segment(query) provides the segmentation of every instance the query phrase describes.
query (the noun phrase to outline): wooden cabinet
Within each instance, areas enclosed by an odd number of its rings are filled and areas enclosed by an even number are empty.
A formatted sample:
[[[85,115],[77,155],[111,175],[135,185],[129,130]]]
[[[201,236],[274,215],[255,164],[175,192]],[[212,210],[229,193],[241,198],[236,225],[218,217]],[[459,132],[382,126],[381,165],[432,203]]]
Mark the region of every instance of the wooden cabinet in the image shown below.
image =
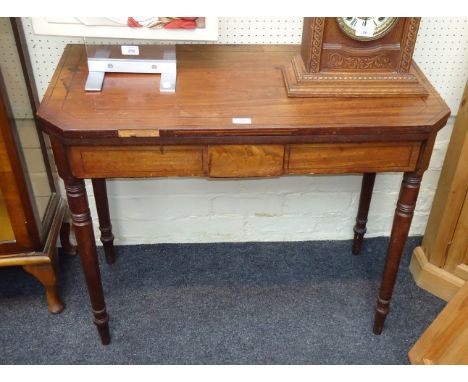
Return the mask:
[[[468,279],[468,102],[468,86],[467,84],[462,100],[454,128],[448,148],[447,153],[422,244],[414,250],[411,262],[410,269],[417,284],[424,289],[447,301],[452,298]]]
[[[7,90],[0,71],[0,267],[19,266],[42,283],[45,288],[49,311],[55,313],[62,311],[63,305],[56,293],[56,240],[61,231],[63,245],[67,251],[73,250],[68,240],[69,224],[61,225],[66,209],[65,201],[56,193],[56,186],[48,160],[47,144],[42,134],[38,132],[34,120],[14,120]],[[13,20],[11,33],[15,35],[21,66],[19,66],[20,74],[22,67],[33,115],[35,114],[37,102],[37,93],[31,80],[32,73],[27,55],[26,47],[20,35],[22,31],[17,21]]]

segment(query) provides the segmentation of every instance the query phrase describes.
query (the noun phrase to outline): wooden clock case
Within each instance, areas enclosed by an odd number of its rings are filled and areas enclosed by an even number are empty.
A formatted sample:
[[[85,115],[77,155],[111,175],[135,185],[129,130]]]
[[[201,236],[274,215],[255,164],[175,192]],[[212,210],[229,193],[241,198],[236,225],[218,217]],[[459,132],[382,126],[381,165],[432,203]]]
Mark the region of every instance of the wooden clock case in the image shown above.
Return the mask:
[[[425,96],[429,94],[414,68],[412,58],[419,26],[420,18],[399,18],[390,32],[378,39],[369,41],[359,41],[347,36],[340,28],[336,18],[330,17],[326,18],[306,17],[304,21],[301,54],[293,57],[290,63],[283,68],[283,73],[288,95],[292,97],[335,97],[339,96],[354,97],[370,96],[374,97],[415,96]]]

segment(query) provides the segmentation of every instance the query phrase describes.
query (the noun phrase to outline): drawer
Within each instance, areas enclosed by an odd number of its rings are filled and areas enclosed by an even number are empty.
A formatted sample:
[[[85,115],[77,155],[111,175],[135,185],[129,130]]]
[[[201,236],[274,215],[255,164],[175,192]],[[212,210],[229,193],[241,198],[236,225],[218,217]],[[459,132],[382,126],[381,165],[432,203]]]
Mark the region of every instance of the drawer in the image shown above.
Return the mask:
[[[70,154],[74,176],[81,178],[104,177],[140,177],[163,176],[204,176],[205,172],[203,168],[203,146],[115,146],[109,146],[93,147],[80,146],[70,148]]]
[[[363,144],[295,144],[289,145],[286,169],[285,174],[334,173],[348,173],[394,171],[410,171],[414,170],[416,166],[420,148],[420,143],[367,143]]]
[[[209,176],[214,177],[254,177],[277,176],[282,175],[283,171],[284,149],[284,145],[214,145],[208,147],[208,153],[209,161],[208,166]]]
[[[259,177],[278,176],[290,174],[386,172],[395,171],[411,171],[416,168],[420,147],[419,143],[371,143],[359,144],[352,143],[346,144],[237,145],[183,146],[79,146],[70,148],[69,151],[74,175],[79,178],[120,177],[187,176],[233,177]]]

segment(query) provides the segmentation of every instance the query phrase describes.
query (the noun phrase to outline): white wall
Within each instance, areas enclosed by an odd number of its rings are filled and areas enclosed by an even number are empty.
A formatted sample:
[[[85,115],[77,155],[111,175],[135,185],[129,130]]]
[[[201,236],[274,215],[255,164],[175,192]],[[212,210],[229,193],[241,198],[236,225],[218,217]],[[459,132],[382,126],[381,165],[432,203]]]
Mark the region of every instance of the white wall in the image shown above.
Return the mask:
[[[357,175],[340,176],[296,176],[268,179],[242,180],[219,180],[191,178],[167,178],[143,180],[108,180],[109,199],[116,243],[127,244],[170,242],[264,241],[336,239],[351,239],[359,195],[361,176]],[[468,75],[468,18],[450,18],[446,19],[422,19],[415,55],[416,60],[455,113]],[[220,18],[219,43],[300,43],[302,18]],[[369,215],[368,237],[389,235],[402,174],[378,174]],[[41,95],[45,90],[66,43],[81,43],[82,39],[39,36],[34,36],[29,20],[24,19],[36,79]],[[429,169],[425,175],[411,231],[412,235],[423,234],[427,220],[453,123],[452,117],[447,127],[442,130],[438,137]],[[18,107],[16,111],[18,117],[26,119],[29,115]],[[97,233],[97,219],[94,204],[90,203]],[[92,188],[88,182],[87,187],[92,200]]]

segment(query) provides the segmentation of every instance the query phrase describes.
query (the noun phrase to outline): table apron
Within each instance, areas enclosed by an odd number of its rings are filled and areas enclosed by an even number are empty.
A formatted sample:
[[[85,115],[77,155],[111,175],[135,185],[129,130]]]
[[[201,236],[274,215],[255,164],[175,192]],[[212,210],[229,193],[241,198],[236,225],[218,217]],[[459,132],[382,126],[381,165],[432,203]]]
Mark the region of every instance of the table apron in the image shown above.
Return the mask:
[[[158,177],[173,176],[227,177],[233,178],[278,176],[294,174],[316,174],[415,171],[421,150],[421,142],[372,142],[368,143],[304,144],[257,144],[171,145],[137,146],[110,145],[102,146],[72,146],[67,148],[73,175],[78,178]]]

